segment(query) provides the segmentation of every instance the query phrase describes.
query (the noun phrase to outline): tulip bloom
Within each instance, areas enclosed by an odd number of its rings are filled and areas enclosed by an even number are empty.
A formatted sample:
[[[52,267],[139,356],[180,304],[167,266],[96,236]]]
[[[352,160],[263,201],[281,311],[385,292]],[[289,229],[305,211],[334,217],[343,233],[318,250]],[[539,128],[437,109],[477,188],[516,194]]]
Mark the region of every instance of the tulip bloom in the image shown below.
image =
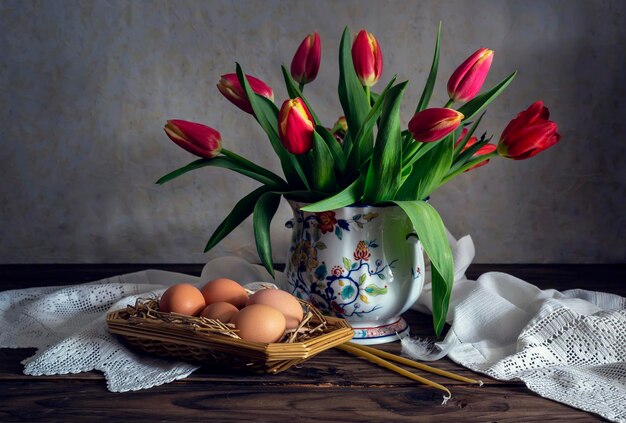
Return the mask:
[[[299,98],[285,100],[281,108],[278,117],[278,126],[280,139],[284,147],[292,154],[303,154],[312,149],[315,125],[311,115],[303,101]]]
[[[220,80],[217,86],[219,91],[230,101],[242,110],[250,114],[254,113],[235,72],[230,74],[222,75]],[[274,101],[274,97],[272,89],[262,81],[250,75],[245,75],[250,86],[255,93]]]
[[[467,134],[468,130],[468,128],[463,128],[463,129],[459,137],[455,142],[455,148],[457,147]],[[475,137],[471,137],[469,141],[468,139],[468,142],[474,138],[477,138]]]
[[[319,70],[321,59],[321,41],[317,32],[314,33],[307,36],[302,42],[296,52],[292,60],[291,67],[291,75],[294,80],[301,84],[309,83],[315,79]]]
[[[422,142],[433,142],[441,139],[456,129],[464,118],[463,114],[455,110],[447,108],[429,108],[415,114],[408,124],[408,129],[416,140]]]
[[[363,86],[371,87],[380,79],[383,69],[383,62],[382,53],[378,42],[374,36],[362,29],[358,34],[354,41],[351,52],[354,66],[357,75]]]
[[[516,160],[521,160],[529,158],[550,147],[557,143],[561,137],[558,133],[558,128],[556,123],[549,120],[549,110],[543,106],[543,101],[537,101],[531,105],[528,109],[519,113],[506,127],[502,133],[497,149],[499,155]]]
[[[483,155],[493,153],[497,149],[496,145],[492,144],[485,144],[476,151],[472,156],[472,158],[476,158]],[[466,150],[472,146],[477,142],[477,137],[471,136],[463,148],[462,152]],[[485,165],[490,161],[488,159],[464,171],[467,172],[471,170]],[[468,130],[464,128],[463,132],[459,138],[455,143],[455,147],[458,146],[461,141],[464,137]]]
[[[164,128],[165,132],[170,139],[182,148],[197,156],[208,159],[215,157],[221,152],[221,136],[218,131],[203,124],[181,120],[168,120]]]
[[[455,146],[454,144],[455,149],[456,149],[467,134],[468,130],[468,128],[464,128],[461,133],[458,139],[455,142]],[[475,136],[471,136],[473,137],[470,137],[465,146],[463,147],[462,152],[477,142],[477,138]]]
[[[480,90],[488,74],[493,58],[493,51],[485,48],[481,48],[464,61],[455,71],[449,79],[447,87],[450,98],[455,101],[465,102],[470,100],[475,97]]]

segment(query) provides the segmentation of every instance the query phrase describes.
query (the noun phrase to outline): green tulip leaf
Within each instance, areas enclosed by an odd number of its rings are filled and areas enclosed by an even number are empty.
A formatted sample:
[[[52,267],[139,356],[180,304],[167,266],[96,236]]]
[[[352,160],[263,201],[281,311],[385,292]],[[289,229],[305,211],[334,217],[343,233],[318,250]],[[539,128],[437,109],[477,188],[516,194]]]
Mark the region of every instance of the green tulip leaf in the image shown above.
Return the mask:
[[[438,266],[433,265],[432,267],[431,274],[433,318],[433,322],[436,335],[440,335],[446,322],[446,320],[454,277],[453,272],[453,263],[451,256],[448,267],[452,268],[451,276],[447,279],[443,275],[444,271],[440,270]]]
[[[287,186],[287,183],[280,177],[271,171],[265,168],[260,166],[253,162],[231,151],[223,148],[220,153],[222,154],[240,166],[258,174],[263,175],[271,179],[275,180],[278,185]]]
[[[454,153],[454,158],[458,157],[469,140],[473,135],[475,131],[480,123],[486,112],[483,112],[475,122],[471,126],[467,133],[455,148]],[[455,140],[459,138],[455,137]]]
[[[474,154],[476,154],[480,148],[481,148],[489,142],[489,139],[482,138],[473,145],[469,147],[459,155],[450,168],[447,174],[451,174],[455,172],[466,164],[474,159]]]
[[[325,199],[301,208],[304,212],[319,212],[331,210],[347,206],[355,203],[361,198],[363,185],[363,177],[360,177],[353,182],[346,188],[340,192],[330,197]]]
[[[441,29],[442,25],[440,21],[438,28],[434,53],[433,59],[428,77],[416,109],[415,114],[427,108],[432,95],[438,71],[439,58]]]
[[[311,191],[297,190],[295,191],[287,191],[283,193],[285,198],[289,200],[297,201],[298,202],[311,203],[319,201],[328,197],[328,194],[317,191]]]
[[[254,116],[268,136],[273,149],[279,157],[284,174],[290,184],[296,185],[301,185],[300,182],[308,189],[310,188],[304,171],[294,155],[290,154],[283,146],[278,135],[278,110],[275,104],[268,99],[255,93],[250,86],[240,65],[236,63],[236,70],[239,81],[254,112]]]
[[[345,170],[346,166],[346,161],[344,153],[342,148],[338,141],[325,127],[319,125],[315,127],[316,133],[320,135],[325,142],[330,151],[334,163],[339,175],[342,175]]]
[[[349,130],[344,136],[342,147],[344,154],[345,157],[349,157],[352,151],[352,135]]]
[[[372,108],[367,115],[363,124],[359,129],[354,138],[355,149],[352,149],[348,158],[348,168],[359,168],[362,164],[363,160],[370,157],[364,149],[369,145],[366,141],[367,138],[372,136],[372,131],[383,110],[383,103],[387,93],[388,93],[397,77],[394,75],[381,94],[377,98]]]
[[[252,213],[257,202],[264,193],[268,192],[269,188],[264,186],[258,188],[243,198],[237,203],[229,214],[216,229],[207,243],[203,252],[207,252],[214,247],[244,221]]]
[[[275,175],[271,176],[264,172],[261,174],[238,161],[230,157],[223,156],[219,156],[211,159],[198,159],[188,164],[161,177],[156,183],[160,185],[172,180],[188,172],[204,167],[211,166],[229,169],[256,180],[265,185],[277,188],[284,187],[284,181]]]
[[[346,26],[343,33],[340,45],[339,60],[339,69],[340,75],[339,79],[338,92],[340,101],[348,126],[348,133],[357,133],[365,121],[370,110],[370,106],[365,92],[355,72],[351,51],[351,41],[350,32]],[[358,145],[355,141],[357,139],[352,136],[352,149],[357,148],[356,159],[356,163],[362,163],[366,157],[370,157],[373,149],[373,137],[371,133],[366,133]]]
[[[460,167],[451,172],[441,181],[440,186],[441,186],[448,182],[456,176],[461,173],[472,168],[477,165],[481,163],[494,157],[498,153],[495,152],[491,153],[480,155],[468,161]]]
[[[437,211],[425,201],[395,201],[396,204],[402,208],[409,218],[432,264],[432,295],[433,319],[435,331],[438,337],[445,324],[454,277],[454,266],[452,252],[448,243],[444,225]]]
[[[417,141],[412,142],[420,147],[414,148],[408,147],[414,151],[410,151],[406,156],[403,156],[403,162],[405,163],[403,166],[403,170],[413,165],[417,161],[429,152],[438,145],[438,142],[434,142],[424,143]]]
[[[212,159],[198,159],[190,163],[163,176],[156,181],[156,184],[161,185],[170,181],[188,172],[208,166],[212,165],[211,163]]]
[[[274,272],[272,256],[272,252],[270,234],[270,224],[280,202],[281,194],[273,192],[265,192],[259,198],[253,210],[253,225],[257,251],[262,263],[268,272],[274,277]]]
[[[477,96],[462,106],[462,107],[457,110],[464,115],[463,121],[471,120],[475,116],[487,106],[491,102],[507,87],[517,74],[517,70],[490,90],[489,91]]]
[[[313,170],[311,181],[313,189],[324,192],[331,192],[336,190],[337,186],[334,170],[333,156],[324,139],[316,132],[314,132],[314,147],[309,153]]]
[[[409,136],[403,135],[403,167],[407,167],[407,164],[412,164],[411,160],[414,157],[418,150],[422,148],[426,143],[421,142],[417,142],[411,137],[409,140]]]
[[[400,107],[404,91],[409,82],[403,82],[390,89],[383,102],[381,118],[374,151],[367,173],[363,198],[365,203],[372,204],[393,199],[401,183],[402,157],[402,142],[400,116]]]
[[[434,144],[429,153],[424,155],[421,159],[414,163],[411,173],[406,179],[398,191],[396,199],[405,201],[416,200],[422,200],[426,198],[439,186],[441,181],[447,174],[452,163],[454,140],[453,135],[451,133],[442,140],[438,142],[429,144]]]

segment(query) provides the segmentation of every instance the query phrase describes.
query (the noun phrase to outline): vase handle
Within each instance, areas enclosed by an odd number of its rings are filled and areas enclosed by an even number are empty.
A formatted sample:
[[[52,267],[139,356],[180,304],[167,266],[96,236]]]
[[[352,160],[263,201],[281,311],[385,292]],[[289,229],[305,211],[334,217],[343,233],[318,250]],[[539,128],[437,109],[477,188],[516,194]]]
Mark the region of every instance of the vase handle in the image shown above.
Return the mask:
[[[419,242],[419,238],[417,234],[415,233],[410,233],[406,235],[405,240],[409,243],[417,244]]]
[[[284,225],[286,228],[291,229],[294,227],[294,218],[287,220]]]

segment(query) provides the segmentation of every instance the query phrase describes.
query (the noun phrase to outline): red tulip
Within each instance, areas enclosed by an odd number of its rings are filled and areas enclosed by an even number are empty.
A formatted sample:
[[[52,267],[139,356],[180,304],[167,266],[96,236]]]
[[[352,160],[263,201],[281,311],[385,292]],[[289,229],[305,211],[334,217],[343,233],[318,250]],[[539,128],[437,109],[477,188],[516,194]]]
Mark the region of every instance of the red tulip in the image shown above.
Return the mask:
[[[354,41],[351,52],[354,66],[357,75],[363,86],[373,86],[381,77],[383,69],[383,61],[382,54],[379,43],[373,35],[362,29],[358,34]]]
[[[463,128],[463,129],[459,137],[455,142],[455,149],[465,137],[467,135],[468,129],[469,128]],[[469,139],[471,140],[472,138],[476,138],[474,137],[473,137]]]
[[[492,144],[485,144],[476,151],[472,156],[472,158],[476,158],[483,155],[492,153],[497,149],[496,145]],[[466,150],[472,146],[477,142],[477,137],[471,136],[463,148],[462,151]],[[485,165],[490,161],[488,159],[464,171],[466,172]],[[458,146],[461,141],[465,136],[467,132],[467,129],[464,129],[460,137],[455,143],[455,147]]]
[[[447,87],[449,95],[452,100],[465,102],[470,100],[475,97],[480,90],[488,74],[493,58],[493,51],[485,48],[481,48],[464,61],[455,71],[449,79]]]
[[[408,128],[416,140],[422,142],[433,142],[441,139],[456,129],[464,118],[463,114],[455,110],[447,108],[429,108],[415,114],[409,123]]]
[[[303,101],[299,98],[285,100],[281,108],[278,117],[279,135],[283,145],[291,154],[303,154],[309,151],[313,145],[313,141],[315,124],[311,115]]]
[[[164,129],[169,138],[182,148],[193,154],[203,158],[209,159],[218,155],[221,150],[221,136],[218,131],[203,124],[181,120],[168,120]]]
[[[291,67],[291,75],[294,80],[302,84],[309,83],[315,79],[319,70],[321,59],[321,41],[317,32],[314,33],[307,36],[302,42],[296,52],[292,60]]]
[[[561,137],[558,133],[558,128],[556,123],[549,120],[549,112],[548,108],[544,107],[542,101],[537,101],[531,105],[528,109],[518,114],[507,126],[502,133],[497,149],[499,155],[516,160],[521,160],[529,158],[550,147],[557,143]]]
[[[468,129],[469,128],[464,128],[461,133],[459,137],[455,142],[455,148],[458,147],[458,146],[465,137],[467,135]],[[469,146],[473,145],[477,141],[476,137],[472,136],[467,142],[462,151],[465,151]]]
[[[230,101],[242,110],[250,114],[254,113],[235,72],[230,74],[222,75],[220,80],[217,86],[219,91]],[[250,86],[255,93],[265,97],[273,101],[274,97],[272,89],[262,81],[250,75],[245,75]]]

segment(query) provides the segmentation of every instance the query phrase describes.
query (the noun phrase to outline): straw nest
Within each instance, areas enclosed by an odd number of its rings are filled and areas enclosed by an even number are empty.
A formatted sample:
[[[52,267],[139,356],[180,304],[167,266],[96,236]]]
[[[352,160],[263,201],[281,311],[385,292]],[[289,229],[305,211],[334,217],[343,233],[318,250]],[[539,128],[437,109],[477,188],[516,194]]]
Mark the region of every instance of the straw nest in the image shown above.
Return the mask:
[[[158,311],[158,298],[139,298],[134,305],[129,305],[124,309],[111,312],[107,315],[107,324],[110,332],[122,336],[130,345],[152,354],[203,364],[225,364],[234,369],[246,369],[274,374],[283,371],[312,357],[320,352],[348,341],[353,337],[353,330],[345,320],[321,315],[319,310],[307,302],[299,300],[305,311],[303,320],[297,328],[286,331],[280,341],[275,343],[263,343],[247,341],[240,338],[232,324],[225,324],[217,320]]]

